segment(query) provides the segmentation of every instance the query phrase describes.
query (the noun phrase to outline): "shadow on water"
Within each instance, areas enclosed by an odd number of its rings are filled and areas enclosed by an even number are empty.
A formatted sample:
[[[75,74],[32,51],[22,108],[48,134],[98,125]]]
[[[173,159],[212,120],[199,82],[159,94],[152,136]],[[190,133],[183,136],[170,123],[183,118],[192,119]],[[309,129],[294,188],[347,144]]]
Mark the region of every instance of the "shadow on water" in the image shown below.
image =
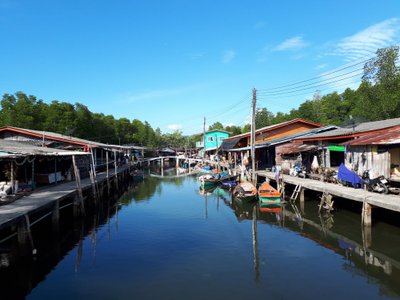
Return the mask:
[[[40,282],[45,280],[47,275],[52,272],[70,251],[76,249],[76,258],[74,264],[75,271],[79,271],[82,256],[84,239],[89,237],[93,245],[93,251],[92,256],[94,261],[96,257],[97,229],[103,226],[107,226],[108,230],[108,239],[110,239],[111,230],[110,229],[113,225],[118,231],[118,213],[122,207],[119,200],[127,197],[128,191],[121,195],[113,195],[102,199],[101,203],[97,207],[91,206],[86,207],[86,216],[73,217],[72,205],[60,211],[60,223],[55,227],[50,218],[46,218],[31,228],[34,244],[36,251],[36,255],[26,255],[26,251],[21,249],[16,238],[10,239],[0,244],[0,284],[1,294],[0,299],[24,299]],[[137,182],[127,188],[129,191],[136,188]]]

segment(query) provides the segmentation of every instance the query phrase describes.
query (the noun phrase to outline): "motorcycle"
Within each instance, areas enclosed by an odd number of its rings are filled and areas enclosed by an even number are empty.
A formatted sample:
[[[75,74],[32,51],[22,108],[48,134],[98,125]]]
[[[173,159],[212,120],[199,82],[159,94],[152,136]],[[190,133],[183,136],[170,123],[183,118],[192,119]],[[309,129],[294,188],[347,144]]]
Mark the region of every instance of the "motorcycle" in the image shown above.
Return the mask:
[[[370,177],[369,170],[365,170],[362,176],[363,183],[364,189],[365,187],[368,191],[372,191],[380,193],[388,194],[389,190],[389,185],[387,179],[382,175],[372,179]]]

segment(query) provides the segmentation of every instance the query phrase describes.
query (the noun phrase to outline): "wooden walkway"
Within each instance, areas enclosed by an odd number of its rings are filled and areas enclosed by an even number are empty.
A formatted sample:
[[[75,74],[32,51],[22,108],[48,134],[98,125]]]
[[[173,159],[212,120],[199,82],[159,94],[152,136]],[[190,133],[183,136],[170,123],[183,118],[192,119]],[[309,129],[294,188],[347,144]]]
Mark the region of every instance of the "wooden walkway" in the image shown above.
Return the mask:
[[[30,195],[24,196],[13,202],[2,206],[0,206],[0,230],[3,229],[21,219],[26,215],[30,215],[44,209],[53,207],[56,202],[73,196],[77,193],[76,181],[70,181],[63,183],[59,183],[55,185],[35,190]],[[86,190],[92,187],[90,178],[86,178],[81,181],[82,190]],[[106,180],[106,172],[97,173],[97,182],[100,183]],[[129,166],[123,166],[118,168],[117,174],[118,173],[125,171]],[[109,175],[110,180],[115,176],[115,172],[110,170]]]
[[[288,175],[282,175],[285,183],[291,184],[296,186],[300,184],[303,188],[319,192],[325,192],[334,196],[369,204],[375,206],[398,212],[400,212],[400,196],[388,194],[388,195],[365,191],[362,189],[357,189],[350,187],[345,187],[337,184],[329,183],[311,179],[305,179]],[[275,180],[275,175],[273,172],[261,171],[256,171],[257,175],[261,177],[266,177],[272,180]]]

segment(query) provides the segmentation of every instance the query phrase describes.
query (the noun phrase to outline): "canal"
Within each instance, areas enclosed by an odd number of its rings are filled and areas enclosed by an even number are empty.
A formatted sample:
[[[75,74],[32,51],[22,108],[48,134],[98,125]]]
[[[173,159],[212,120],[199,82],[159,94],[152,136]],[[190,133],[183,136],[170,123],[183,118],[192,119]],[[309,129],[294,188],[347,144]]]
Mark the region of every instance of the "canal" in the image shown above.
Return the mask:
[[[303,209],[289,203],[279,212],[260,212],[255,205],[232,202],[229,191],[218,188],[212,191],[201,192],[193,175],[174,178],[161,178],[146,177],[144,182],[136,183],[121,198],[106,200],[101,207],[87,214],[86,218],[71,219],[72,212],[66,210],[62,212],[60,228],[54,231],[46,221],[32,228],[33,243],[37,252],[35,256],[17,255],[15,241],[11,240],[0,245],[0,277],[1,299],[151,299],[400,299],[400,227],[381,221],[374,222],[371,246],[366,244],[360,224],[360,214],[350,209],[338,209],[332,214],[318,214],[318,199],[308,198]]]

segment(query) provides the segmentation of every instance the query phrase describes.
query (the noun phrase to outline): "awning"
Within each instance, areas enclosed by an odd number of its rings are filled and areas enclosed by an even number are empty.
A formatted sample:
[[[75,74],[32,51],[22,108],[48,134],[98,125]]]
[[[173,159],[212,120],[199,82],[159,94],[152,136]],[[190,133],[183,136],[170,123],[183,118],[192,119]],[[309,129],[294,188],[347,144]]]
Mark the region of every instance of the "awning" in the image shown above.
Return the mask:
[[[331,151],[344,152],[345,148],[343,145],[331,145],[327,147],[329,148],[328,149]]]
[[[223,140],[221,145],[220,148],[223,151],[233,151],[235,146],[239,142],[242,137],[236,137],[238,138],[226,139]]]

